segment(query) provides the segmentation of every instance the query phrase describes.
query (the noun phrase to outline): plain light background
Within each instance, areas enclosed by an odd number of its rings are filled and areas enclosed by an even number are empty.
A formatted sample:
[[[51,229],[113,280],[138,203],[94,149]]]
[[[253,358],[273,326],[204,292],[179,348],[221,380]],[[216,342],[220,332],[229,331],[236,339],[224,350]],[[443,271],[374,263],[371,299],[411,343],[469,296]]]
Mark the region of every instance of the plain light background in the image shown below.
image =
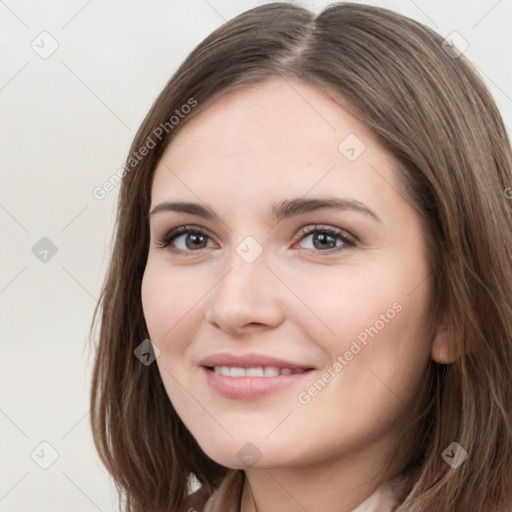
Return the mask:
[[[116,510],[116,494],[94,450],[89,424],[89,393],[92,357],[87,348],[88,329],[108,261],[118,186],[101,201],[92,197],[93,188],[100,186],[123,164],[134,134],[154,99],[187,54],[214,29],[240,12],[265,2],[244,0],[28,1],[0,0],[0,173],[0,312],[1,330],[0,391],[0,512],[87,512]],[[445,37],[455,31],[470,44],[464,54],[477,66],[496,100],[510,132],[512,117],[512,68],[510,64],[512,0],[449,1],[397,0],[364,2],[393,9],[426,24]],[[330,2],[303,1],[299,4],[318,12]],[[39,241],[46,236],[58,252],[36,256],[47,241]],[[56,46],[54,54],[45,55]]]

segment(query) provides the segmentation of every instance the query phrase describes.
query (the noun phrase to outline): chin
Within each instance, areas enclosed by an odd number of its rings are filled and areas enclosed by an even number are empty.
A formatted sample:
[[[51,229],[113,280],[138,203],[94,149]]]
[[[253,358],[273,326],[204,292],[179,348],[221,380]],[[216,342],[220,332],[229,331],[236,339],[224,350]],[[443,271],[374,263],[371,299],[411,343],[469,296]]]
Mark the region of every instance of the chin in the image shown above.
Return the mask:
[[[292,457],[290,451],[283,448],[283,442],[277,437],[272,440],[265,439],[264,435],[260,438],[256,436],[245,436],[237,432],[237,439],[223,437],[223,439],[209,439],[202,442],[198,438],[198,442],[201,448],[207,456],[219,464],[232,469],[248,469],[252,468],[261,469],[268,469],[285,465],[297,465],[296,456]]]

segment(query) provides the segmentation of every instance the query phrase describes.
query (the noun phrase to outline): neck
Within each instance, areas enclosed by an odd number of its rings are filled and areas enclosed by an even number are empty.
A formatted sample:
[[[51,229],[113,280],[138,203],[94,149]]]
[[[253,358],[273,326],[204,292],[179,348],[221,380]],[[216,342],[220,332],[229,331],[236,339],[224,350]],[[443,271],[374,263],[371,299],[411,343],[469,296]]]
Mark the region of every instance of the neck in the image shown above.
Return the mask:
[[[363,453],[351,454],[308,466],[289,468],[261,469],[249,469],[244,472],[246,477],[241,500],[241,512],[271,512],[277,510],[285,510],[289,512],[364,512],[355,509],[365,502],[382,485],[386,485],[389,479],[383,473],[389,453],[377,453],[375,447],[370,447]],[[391,467],[391,475],[397,471],[398,467]],[[388,512],[386,508],[379,508],[379,511]]]

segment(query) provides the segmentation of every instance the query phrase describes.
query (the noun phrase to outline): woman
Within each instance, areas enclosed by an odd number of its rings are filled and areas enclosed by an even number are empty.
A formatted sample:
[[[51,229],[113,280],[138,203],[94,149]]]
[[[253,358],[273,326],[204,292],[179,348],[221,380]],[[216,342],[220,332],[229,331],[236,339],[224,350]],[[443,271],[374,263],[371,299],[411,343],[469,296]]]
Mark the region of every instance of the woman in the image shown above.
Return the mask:
[[[193,51],[170,80],[148,113],[132,144],[120,193],[115,244],[97,312],[101,325],[92,388],[92,423],[97,450],[120,490],[126,511],[380,511],[510,511],[512,506],[512,287],[512,211],[508,191],[512,183],[511,147],[495,103],[467,60],[427,27],[388,10],[356,4],[335,4],[316,16],[302,8],[277,2],[249,10],[216,30]],[[191,480],[201,485],[190,495]]]

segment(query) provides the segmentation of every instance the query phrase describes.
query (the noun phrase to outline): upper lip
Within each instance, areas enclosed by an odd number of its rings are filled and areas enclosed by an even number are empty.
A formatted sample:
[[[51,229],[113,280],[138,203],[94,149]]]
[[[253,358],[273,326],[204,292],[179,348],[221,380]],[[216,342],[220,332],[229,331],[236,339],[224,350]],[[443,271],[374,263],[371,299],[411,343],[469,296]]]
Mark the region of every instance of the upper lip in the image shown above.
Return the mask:
[[[224,366],[245,368],[266,367],[289,368],[293,370],[298,369],[312,369],[311,365],[292,362],[266,355],[254,353],[242,354],[237,355],[228,353],[218,353],[205,357],[200,361],[200,365],[206,367]]]

